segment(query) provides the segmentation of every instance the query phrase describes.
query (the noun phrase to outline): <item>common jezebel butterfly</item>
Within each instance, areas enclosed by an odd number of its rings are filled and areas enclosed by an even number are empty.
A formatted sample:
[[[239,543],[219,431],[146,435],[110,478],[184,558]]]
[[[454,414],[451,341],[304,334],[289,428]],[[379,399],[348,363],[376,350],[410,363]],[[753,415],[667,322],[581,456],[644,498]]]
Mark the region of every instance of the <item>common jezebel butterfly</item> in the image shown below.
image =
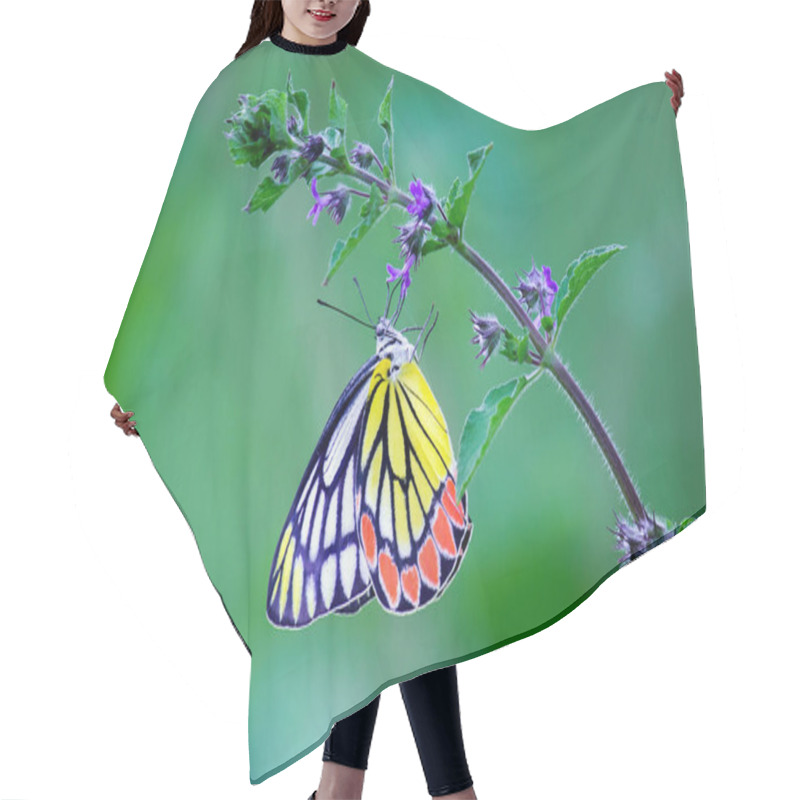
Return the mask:
[[[456,498],[457,465],[444,416],[418,364],[417,348],[424,326],[414,346],[394,327],[402,305],[402,299],[391,319],[387,317],[390,295],[385,313],[374,326],[377,342],[376,352],[349,381],[332,410],[303,475],[276,546],[268,581],[266,611],[268,620],[278,628],[300,628],[329,613],[354,614],[375,596],[387,612],[402,614],[415,612],[442,595],[460,567],[474,527],[468,515],[466,492],[460,502]]]

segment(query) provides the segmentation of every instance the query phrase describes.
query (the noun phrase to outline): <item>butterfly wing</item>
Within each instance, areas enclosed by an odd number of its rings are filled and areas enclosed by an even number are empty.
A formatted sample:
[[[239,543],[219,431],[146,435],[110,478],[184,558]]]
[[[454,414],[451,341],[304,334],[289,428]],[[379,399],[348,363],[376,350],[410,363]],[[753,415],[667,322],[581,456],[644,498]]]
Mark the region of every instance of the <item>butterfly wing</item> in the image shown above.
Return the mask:
[[[277,627],[300,628],[331,612],[354,613],[374,596],[369,570],[356,533],[356,512],[357,447],[371,377],[378,355],[366,362],[345,388],[330,415],[301,480],[275,550],[268,583],[266,611],[268,619]]]
[[[378,600],[386,609],[395,613],[412,613],[441,595],[459,568],[471,536],[472,524],[468,517],[466,494],[460,504],[455,497],[456,465],[444,417],[420,369],[413,360],[401,365],[395,376],[389,377],[391,359],[385,358],[376,364],[369,386],[358,449],[359,455],[356,506],[358,510],[358,534]]]

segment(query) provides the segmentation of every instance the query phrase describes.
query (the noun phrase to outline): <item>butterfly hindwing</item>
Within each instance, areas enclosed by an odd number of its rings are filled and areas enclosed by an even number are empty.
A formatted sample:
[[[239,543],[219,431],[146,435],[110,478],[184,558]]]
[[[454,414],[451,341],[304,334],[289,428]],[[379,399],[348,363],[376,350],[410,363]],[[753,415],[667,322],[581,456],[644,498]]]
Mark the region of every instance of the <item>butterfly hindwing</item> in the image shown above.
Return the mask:
[[[357,447],[371,376],[378,356],[373,356],[348,383],[330,415],[301,480],[275,550],[268,583],[266,611],[268,619],[277,627],[300,628],[331,612],[354,613],[374,596],[369,570],[357,537],[355,500],[358,471]]]
[[[412,359],[393,369],[391,359],[385,357],[376,364],[370,380],[358,448],[357,491],[358,534],[371,576],[376,597],[385,608],[395,613],[413,612],[440,596],[458,569],[468,544],[472,528],[467,512],[466,493],[461,504],[456,499],[456,464],[444,417],[419,367]]]

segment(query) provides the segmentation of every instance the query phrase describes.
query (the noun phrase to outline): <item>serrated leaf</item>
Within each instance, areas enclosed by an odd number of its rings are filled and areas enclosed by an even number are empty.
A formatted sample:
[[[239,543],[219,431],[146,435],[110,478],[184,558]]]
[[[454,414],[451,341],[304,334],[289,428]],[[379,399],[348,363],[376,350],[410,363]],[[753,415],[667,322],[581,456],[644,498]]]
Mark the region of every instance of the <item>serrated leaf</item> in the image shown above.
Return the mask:
[[[277,183],[269,174],[261,181],[244,210],[249,213],[260,210],[267,211],[283,194],[291,184],[289,183]]]
[[[462,185],[458,178],[453,183],[449,192],[445,207],[445,212],[451,224],[461,229],[465,220],[476,181],[483,167],[487,154],[493,147],[493,142],[490,143],[467,154],[470,176],[466,182]]]
[[[279,183],[274,180],[271,175],[267,175],[261,182],[248,203],[243,210],[249,213],[259,210],[266,212],[307,169],[312,169],[316,166],[316,162],[309,168],[307,160],[298,157],[291,163],[287,172],[287,178],[285,182]]]
[[[380,190],[377,185],[373,183],[370,189],[370,197],[361,207],[360,212],[361,220],[351,231],[347,240],[337,240],[332,251],[327,273],[321,285],[326,285],[331,278],[368,232],[382,217],[388,209]]]
[[[308,136],[308,120],[310,104],[310,99],[307,91],[303,89],[295,91],[293,88],[291,78],[291,70],[287,74],[287,81],[286,92],[289,102],[295,106],[302,124],[299,130],[304,138]]]
[[[330,129],[337,130],[339,135],[327,140],[331,150],[331,156],[336,159],[340,159],[346,156],[345,148],[346,134],[347,103],[341,95],[336,91],[335,81],[332,81],[329,103],[329,119]]]
[[[346,124],[347,104],[343,97],[337,92],[335,84],[335,79],[331,84],[331,89],[329,97],[329,124],[345,133],[346,129]]]
[[[460,498],[485,455],[491,442],[526,387],[536,380],[543,373],[540,369],[530,375],[522,375],[511,379],[489,390],[480,407],[471,410],[466,418],[459,445],[458,468],[458,486],[456,496]]]
[[[225,134],[231,156],[235,164],[248,164],[256,168],[275,152],[290,146],[286,131],[287,107],[287,93],[274,90],[269,90],[261,95],[243,94],[239,95],[240,109],[225,120],[234,127]]]
[[[614,255],[628,246],[618,244],[614,244],[606,246],[601,246],[585,251],[577,258],[570,263],[555,295],[551,308],[551,316],[557,320],[558,332],[562,327],[562,323],[567,313],[590,280],[605,263]]]
[[[393,81],[394,75],[390,80],[384,97],[379,107],[378,116],[378,122],[385,132],[385,137],[382,150],[383,162],[384,166],[383,173],[383,177],[388,183],[393,184],[395,172],[393,134],[392,108],[391,104],[392,98]]]
[[[446,199],[445,200],[445,208],[451,207],[454,203],[461,190],[461,180],[458,176],[453,180]]]

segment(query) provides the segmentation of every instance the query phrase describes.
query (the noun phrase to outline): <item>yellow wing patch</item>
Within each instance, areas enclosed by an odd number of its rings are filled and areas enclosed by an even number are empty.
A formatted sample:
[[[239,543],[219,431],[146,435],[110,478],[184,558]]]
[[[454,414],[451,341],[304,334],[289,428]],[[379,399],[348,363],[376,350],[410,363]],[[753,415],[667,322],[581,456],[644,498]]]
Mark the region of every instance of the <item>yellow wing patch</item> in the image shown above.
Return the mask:
[[[391,362],[387,357],[377,364],[372,374],[359,459],[364,490],[359,509],[359,534],[378,600],[388,610],[398,613],[413,612],[440,596],[456,572],[463,558],[472,530],[466,507],[466,494],[459,504],[455,497],[456,464],[444,416],[418,365],[413,361],[403,363],[390,376]]]
[[[363,469],[370,452],[382,419],[386,392],[388,384],[387,379],[389,369],[391,365],[390,359],[385,358],[378,363],[373,371],[369,389],[369,399],[370,407],[365,426],[361,465]]]

